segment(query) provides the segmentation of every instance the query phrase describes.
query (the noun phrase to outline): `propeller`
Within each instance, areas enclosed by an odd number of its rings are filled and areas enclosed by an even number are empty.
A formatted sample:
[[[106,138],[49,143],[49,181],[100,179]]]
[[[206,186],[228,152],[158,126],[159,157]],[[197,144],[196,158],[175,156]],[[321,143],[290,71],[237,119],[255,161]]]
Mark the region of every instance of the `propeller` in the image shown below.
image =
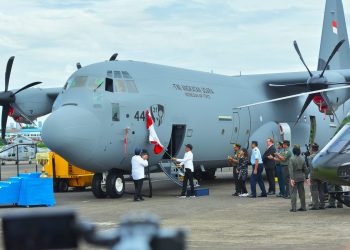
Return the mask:
[[[313,91],[321,90],[324,89],[328,88],[329,85],[348,84],[350,83],[345,82],[347,83],[334,83],[328,82],[326,78],[324,76],[325,71],[328,69],[329,64],[334,56],[338,51],[345,41],[344,39],[337,43],[329,57],[323,70],[321,74],[319,75],[313,75],[312,73],[307,66],[303,58],[297,43],[296,41],[293,42],[294,46],[295,49],[301,61],[307,70],[310,76],[307,81],[306,83],[292,84],[295,86],[306,86],[308,90]],[[309,94],[299,114],[296,123],[295,122],[294,127],[298,122],[307,108],[314,98],[315,96],[319,95],[319,93],[315,93],[313,94]],[[335,110],[331,107],[331,104],[328,98],[324,98],[325,96],[326,95],[322,95],[323,98],[333,114],[336,118]]]
[[[115,61],[118,55],[118,53],[114,53],[110,58],[109,61]]]
[[[41,83],[42,82],[36,82],[30,83],[21,88],[14,92],[8,90],[11,73],[13,62],[15,57],[13,56],[11,57],[10,57],[7,63],[5,74],[5,91],[1,92],[0,93],[0,105],[3,106],[1,118],[1,138],[3,139],[5,138],[6,126],[9,112],[12,106],[15,106],[16,110],[19,108],[15,103],[16,98],[16,94],[17,94],[25,90]],[[21,111],[21,116],[22,116],[26,119],[27,119],[31,122],[25,115]]]

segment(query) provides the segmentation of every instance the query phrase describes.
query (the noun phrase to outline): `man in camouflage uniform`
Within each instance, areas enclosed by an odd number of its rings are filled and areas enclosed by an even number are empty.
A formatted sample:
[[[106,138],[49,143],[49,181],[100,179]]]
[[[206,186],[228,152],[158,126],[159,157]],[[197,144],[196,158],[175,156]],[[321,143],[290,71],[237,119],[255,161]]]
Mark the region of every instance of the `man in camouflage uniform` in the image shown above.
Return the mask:
[[[239,174],[237,170],[238,165],[239,161],[239,159],[238,155],[240,151],[241,147],[242,146],[238,144],[234,144],[233,147],[234,152],[232,156],[228,156],[228,160],[231,164],[233,167],[233,174],[235,186],[235,190],[233,194],[231,195],[236,196],[237,196],[240,194],[238,188],[239,190],[238,183],[238,176]]]
[[[292,153],[289,148],[290,144],[290,141],[286,140],[284,140],[283,143],[283,150],[279,153],[276,154],[276,157],[279,162],[280,162],[280,167],[281,165],[283,175],[285,188],[284,191],[284,198],[289,198],[290,196],[290,180],[289,167],[288,169],[290,158],[292,157]]]
[[[311,182],[310,191],[311,189],[312,202],[312,206],[309,210],[314,210],[325,209],[325,203],[323,183],[322,181],[318,179],[313,176],[313,170],[312,161],[319,151],[319,146],[316,142],[311,145],[311,155],[308,157],[309,175]]]
[[[292,208],[290,210],[291,212],[295,212],[297,211],[296,207],[297,205],[297,192],[298,192],[301,205],[301,206],[298,210],[298,211],[306,211],[305,191],[304,186],[304,182],[307,175],[307,169],[305,161],[301,154],[300,146],[299,145],[295,145],[293,149],[293,155],[290,159],[288,168],[289,168],[290,179],[291,189],[291,204]]]

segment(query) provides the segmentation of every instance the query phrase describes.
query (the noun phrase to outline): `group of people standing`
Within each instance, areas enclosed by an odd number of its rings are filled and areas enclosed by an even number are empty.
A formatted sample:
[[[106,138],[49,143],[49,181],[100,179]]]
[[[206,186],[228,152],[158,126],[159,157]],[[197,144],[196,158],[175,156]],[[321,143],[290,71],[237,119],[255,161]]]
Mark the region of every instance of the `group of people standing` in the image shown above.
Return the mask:
[[[249,198],[266,197],[269,195],[275,195],[282,198],[291,199],[291,212],[302,211],[306,211],[306,205],[304,183],[311,184],[310,188],[312,197],[311,210],[325,209],[324,187],[324,183],[312,175],[312,160],[319,150],[319,146],[315,143],[311,145],[311,152],[309,157],[302,156],[300,146],[295,144],[291,151],[288,139],[278,143],[276,148],[272,138],[266,139],[266,151],[261,155],[257,141],[252,141],[251,146],[252,150],[250,158],[250,163],[252,166],[252,172],[250,178],[251,193],[249,195],[244,184],[248,174],[248,163],[249,165],[247,150],[243,148],[238,144],[233,145],[234,155],[228,157],[228,161],[232,164],[235,184],[235,191],[232,196],[249,197]],[[269,186],[266,192],[262,174],[265,168],[266,177]],[[331,196],[329,199],[329,204],[328,208],[335,208],[335,199]],[[278,177],[279,193],[276,195],[275,178]],[[300,208],[297,210],[297,194],[299,194],[300,204]],[[256,186],[258,183],[261,193],[257,197]],[[336,186],[329,186],[330,190],[340,189]],[[336,207],[343,207],[339,202]],[[244,175],[240,173],[244,168]]]

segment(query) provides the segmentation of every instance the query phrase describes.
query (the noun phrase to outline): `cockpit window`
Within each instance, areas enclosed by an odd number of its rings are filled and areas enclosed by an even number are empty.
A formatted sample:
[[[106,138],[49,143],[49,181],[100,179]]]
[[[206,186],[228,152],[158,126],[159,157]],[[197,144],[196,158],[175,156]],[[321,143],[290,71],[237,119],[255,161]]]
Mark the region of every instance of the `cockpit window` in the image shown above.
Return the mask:
[[[138,91],[136,86],[134,80],[125,80],[128,90],[128,92],[133,93],[137,93]]]
[[[76,77],[68,79],[67,83],[67,87],[68,89],[71,88],[80,87],[84,87],[88,78],[87,76],[76,76]]]
[[[131,79],[131,77],[127,71],[122,71],[123,78],[127,79]]]
[[[122,78],[121,73],[120,71],[114,71],[114,78]]]
[[[113,81],[115,82],[115,91],[118,92],[126,92],[126,90],[125,81],[123,80],[117,80]]]

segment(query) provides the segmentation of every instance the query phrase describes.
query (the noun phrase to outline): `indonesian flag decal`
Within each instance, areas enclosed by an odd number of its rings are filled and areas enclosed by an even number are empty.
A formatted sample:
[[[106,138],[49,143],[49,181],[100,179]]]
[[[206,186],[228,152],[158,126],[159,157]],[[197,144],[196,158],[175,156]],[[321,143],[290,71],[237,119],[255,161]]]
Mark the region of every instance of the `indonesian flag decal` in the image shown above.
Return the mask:
[[[146,113],[146,127],[149,131],[149,142],[154,145],[154,152],[155,154],[159,154],[163,151],[163,147],[164,148],[159,139],[156,133],[154,128],[154,124],[149,112],[149,110],[147,110]]]
[[[332,23],[332,27],[333,33],[338,34],[338,31],[337,24],[336,20],[333,20]]]

